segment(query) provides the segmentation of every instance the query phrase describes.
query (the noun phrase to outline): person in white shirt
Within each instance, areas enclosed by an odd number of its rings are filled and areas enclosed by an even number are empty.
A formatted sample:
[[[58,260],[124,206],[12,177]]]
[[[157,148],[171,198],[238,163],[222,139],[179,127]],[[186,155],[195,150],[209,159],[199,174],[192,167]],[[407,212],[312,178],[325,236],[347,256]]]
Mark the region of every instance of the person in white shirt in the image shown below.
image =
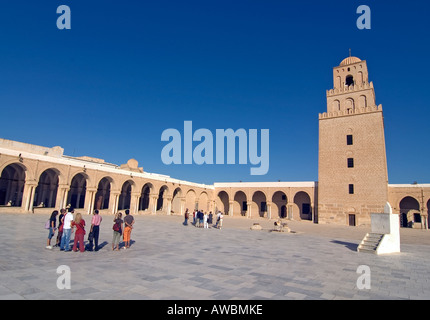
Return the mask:
[[[206,211],[204,214],[204,228],[208,228],[208,215]]]
[[[71,225],[71,224],[74,218],[73,214],[75,209],[71,208],[70,207],[66,215],[64,216],[63,221],[63,234],[61,239],[60,250],[65,251],[71,251],[70,246],[71,230],[72,232]]]

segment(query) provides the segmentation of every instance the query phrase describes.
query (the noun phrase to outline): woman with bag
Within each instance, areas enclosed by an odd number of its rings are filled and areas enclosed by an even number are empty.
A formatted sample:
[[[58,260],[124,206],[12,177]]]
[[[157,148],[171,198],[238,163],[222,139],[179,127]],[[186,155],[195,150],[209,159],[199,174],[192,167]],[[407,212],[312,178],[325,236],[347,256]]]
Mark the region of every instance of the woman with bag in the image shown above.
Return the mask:
[[[76,227],[73,250],[75,252],[77,252],[77,246],[79,242],[79,248],[81,253],[85,251],[84,239],[85,231],[85,222],[80,213],[77,213],[75,218],[72,222],[71,224],[72,228]]]
[[[113,221],[114,223],[113,227],[113,231],[112,250],[116,249],[115,248],[115,244],[117,248],[117,251],[119,251],[119,243],[122,233],[122,226],[123,220],[121,219],[122,215],[122,214],[120,211],[115,217]]]

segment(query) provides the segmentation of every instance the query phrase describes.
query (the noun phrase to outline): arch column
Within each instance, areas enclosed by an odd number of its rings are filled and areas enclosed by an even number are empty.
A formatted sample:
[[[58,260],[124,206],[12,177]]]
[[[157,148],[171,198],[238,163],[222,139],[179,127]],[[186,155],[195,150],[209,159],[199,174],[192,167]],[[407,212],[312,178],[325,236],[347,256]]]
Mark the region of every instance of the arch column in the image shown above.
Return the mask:
[[[109,208],[108,212],[112,214],[116,214],[118,212],[119,198],[121,192],[119,191],[111,191],[110,194],[109,204]]]
[[[247,218],[251,218],[252,216],[252,206],[253,202],[251,201],[247,201],[247,209],[246,214]]]
[[[212,206],[214,202],[215,201],[209,200],[208,199],[207,204],[208,212],[212,212],[213,211],[212,208],[213,208]]]
[[[429,208],[427,207],[427,203],[424,203],[423,205],[423,209],[425,225],[425,229],[428,230],[429,228],[429,224],[430,220],[428,212],[429,212]]]
[[[182,215],[186,214],[185,213],[186,197],[181,197],[180,200],[180,214]]]
[[[270,220],[272,217],[271,216],[272,202],[270,201],[266,201],[267,217]]]
[[[293,209],[293,204],[287,204],[287,219],[290,220],[294,220]]]
[[[149,205],[148,209],[152,215],[155,215],[156,213],[158,198],[158,194],[152,193],[150,193],[149,196]]]
[[[228,216],[233,216],[234,212],[233,211],[234,202],[235,201],[231,200],[229,202],[229,209]]]
[[[172,199],[170,196],[163,196],[163,202],[162,211],[167,215],[171,215],[171,211]]]
[[[95,196],[97,192],[97,189],[95,188],[86,188],[85,200],[84,207],[84,211],[88,213],[86,214],[92,214],[93,210],[94,210],[95,200]]]
[[[62,184],[58,186],[58,190],[56,200],[56,206],[60,209],[62,209],[66,207],[67,205],[66,201],[67,203],[68,194],[70,190],[70,186],[67,184]]]
[[[137,214],[138,212],[139,200],[141,193],[142,192],[131,192],[130,209],[130,210],[132,214]]]
[[[22,205],[24,205],[24,211],[27,212],[32,212],[33,208],[33,207],[35,192],[37,185],[36,181],[32,180],[33,181],[26,181],[24,186],[23,195]]]

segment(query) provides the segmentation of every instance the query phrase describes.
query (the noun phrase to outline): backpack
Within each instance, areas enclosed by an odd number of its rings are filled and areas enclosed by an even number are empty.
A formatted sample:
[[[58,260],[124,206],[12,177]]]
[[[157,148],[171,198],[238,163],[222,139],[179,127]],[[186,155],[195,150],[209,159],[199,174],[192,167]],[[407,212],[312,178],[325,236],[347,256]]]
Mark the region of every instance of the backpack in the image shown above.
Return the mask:
[[[45,225],[45,229],[50,229],[51,226],[50,219],[46,221]]]
[[[119,232],[121,231],[121,224],[120,222],[116,222],[113,226],[113,230]]]

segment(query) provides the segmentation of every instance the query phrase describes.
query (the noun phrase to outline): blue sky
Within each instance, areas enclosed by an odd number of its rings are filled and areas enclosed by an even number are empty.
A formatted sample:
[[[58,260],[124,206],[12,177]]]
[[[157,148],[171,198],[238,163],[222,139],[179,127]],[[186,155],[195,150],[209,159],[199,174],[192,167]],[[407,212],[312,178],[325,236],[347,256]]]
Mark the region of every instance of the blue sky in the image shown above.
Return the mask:
[[[129,158],[136,158],[145,171],[166,174],[176,178],[205,183],[237,181],[316,181],[318,177],[318,114],[326,110],[326,90],[332,88],[332,69],[346,57],[350,47],[354,56],[367,60],[370,80],[374,82],[377,104],[383,104],[389,179],[389,183],[430,183],[429,157],[430,75],[429,4],[423,1],[241,1],[67,1],[46,1],[1,2],[0,7],[0,100],[1,116],[0,137],[49,147],[61,145],[69,156],[94,156],[116,164],[126,163]],[[171,127],[181,131],[186,120],[193,120],[193,129],[206,128],[215,133],[215,129],[270,129],[270,170],[265,176],[250,176],[251,165],[165,165],[161,160],[161,151],[166,143],[161,141],[162,131]],[[357,7],[363,3],[372,9],[372,30],[360,30],[356,27]],[[72,30],[60,30],[56,28],[57,7],[63,3],[71,7]]]

